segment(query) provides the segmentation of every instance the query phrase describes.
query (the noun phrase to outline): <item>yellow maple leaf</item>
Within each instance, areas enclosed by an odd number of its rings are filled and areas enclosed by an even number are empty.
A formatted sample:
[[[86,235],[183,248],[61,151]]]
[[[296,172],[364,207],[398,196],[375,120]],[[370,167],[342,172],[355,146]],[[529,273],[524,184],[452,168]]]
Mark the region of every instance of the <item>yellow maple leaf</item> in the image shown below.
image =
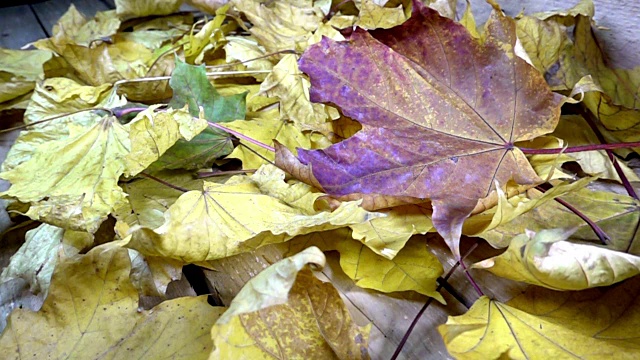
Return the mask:
[[[311,102],[309,96],[310,82],[298,68],[297,59],[295,55],[291,54],[287,54],[277,64],[261,85],[261,93],[271,97],[278,97],[280,100],[280,110],[281,118],[285,120],[291,120],[302,130],[312,130],[326,122],[338,118],[339,114],[335,108],[321,104]]]
[[[0,103],[12,100],[29,93],[35,86],[37,81],[44,75],[43,64],[51,58],[52,53],[48,51],[38,50],[13,50],[0,48]]]
[[[106,117],[89,128],[71,127],[69,138],[50,141],[38,147],[31,158],[8,171],[3,172],[0,176],[11,182],[12,186],[1,194],[32,204],[26,216],[63,227],[93,233],[112,210],[126,201],[125,194],[117,184],[119,178],[125,170],[124,159],[130,148],[127,130],[113,117]]]
[[[167,0],[163,1],[147,0],[115,0],[116,10],[118,16],[123,19],[126,19],[138,17],[144,17],[154,15],[167,15],[176,12],[182,3],[182,0]]]
[[[154,112],[161,105],[154,105],[141,112],[130,122],[125,126],[129,132],[129,137],[131,149],[125,158],[126,169],[124,175],[128,177],[138,174],[158,159],[172,146],[180,139],[189,141],[209,126],[205,119],[192,117],[186,109],[171,109],[160,112]]]
[[[311,247],[291,257],[282,260],[266,269],[246,284],[233,301],[228,310],[219,319],[210,332],[215,345],[210,359],[233,358],[268,359],[275,358],[290,358],[302,355],[309,358],[328,359],[368,359],[368,328],[362,329],[354,324],[336,289],[329,283],[324,283],[314,277],[304,265],[311,264],[323,266],[325,261],[324,255],[319,249]]]
[[[315,200],[324,194],[314,192],[313,188],[300,182],[285,183],[283,170],[270,166],[264,166],[251,176],[234,176],[224,184],[217,184],[205,181],[203,191],[191,191],[184,194],[166,211],[164,224],[156,229],[138,226],[131,229],[129,234],[120,234],[129,240],[128,246],[148,255],[164,256],[191,262],[218,259],[269,244],[283,242],[297,235],[318,231],[328,230],[366,221],[382,215],[368,212],[359,207],[359,202],[346,202],[332,212],[317,211],[313,207]],[[251,209],[251,216],[246,210]]]
[[[392,260],[387,259],[376,254],[361,243],[347,240],[337,242],[336,247],[340,254],[340,264],[345,273],[356,282],[356,286],[373,289],[384,292],[413,291],[432,297],[445,304],[442,294],[436,291],[436,280],[443,272],[442,266],[438,259],[428,250],[425,242],[416,240],[407,242],[404,246]]]
[[[393,208],[382,212],[386,214],[386,217],[378,218],[362,224],[351,225],[352,233],[353,238],[359,240],[370,249],[377,254],[392,260],[404,246],[411,236],[417,234],[424,234],[434,228],[430,218],[431,213],[430,209],[417,205],[406,205]]]
[[[448,318],[447,323],[437,327],[451,355],[458,359],[495,359],[499,358],[520,359],[549,359],[570,358],[593,359],[613,358],[618,359],[636,359],[639,354],[638,350],[621,346],[605,338],[592,337],[581,334],[579,330],[548,321],[543,317],[532,315],[509,305],[481,297],[466,314]],[[591,323],[583,325],[589,327]]]
[[[79,255],[62,260],[55,270],[47,299],[39,312],[17,309],[11,315],[8,326],[0,337],[0,351],[5,359],[20,359],[27,355],[36,358],[55,358],[118,359],[124,356],[149,359],[180,357],[193,359],[206,358],[211,348],[211,342],[205,335],[224,309],[209,306],[205,297],[182,298],[164,302],[150,311],[139,311],[138,306],[138,293],[129,280],[130,266],[127,250],[108,244],[93,249],[85,255]]]
[[[277,110],[273,110],[266,113],[260,114],[267,117],[248,120],[235,121],[225,124],[226,127],[241,133],[253,139],[269,145],[273,145],[273,141],[276,140],[291,149],[295,149],[299,147],[308,148],[311,146],[309,136],[302,133],[294,124],[277,119]],[[241,160],[245,169],[255,169],[266,163],[265,159],[272,161],[276,159],[274,153],[244,140],[240,140],[243,146],[236,146],[227,158],[235,158]]]
[[[587,188],[582,188],[564,195],[560,198],[567,202],[600,226],[611,239],[610,249],[627,252],[636,255],[640,255],[640,235],[635,231],[640,215],[640,202],[628,196],[605,191],[594,191]],[[597,244],[602,242],[586,222],[558,202],[550,201],[522,214],[510,221],[482,234],[483,238],[493,244],[502,244],[506,246],[513,238],[522,234],[527,230],[538,231],[555,228],[576,228],[570,239],[585,243]],[[531,189],[521,196],[533,199],[543,196],[539,190]]]
[[[269,53],[284,50],[294,50],[300,52],[304,51],[308,45],[307,40],[317,28],[329,11],[330,3],[326,2],[315,2],[310,0],[296,1],[278,1],[268,6],[261,2],[250,0],[232,0],[233,6],[245,15],[253,25],[249,31]]]
[[[491,216],[485,218],[481,216],[476,219],[469,219],[468,223],[463,227],[463,234],[470,236],[477,236],[481,237],[487,232],[503,224],[507,224],[521,215],[554,199],[570,192],[575,191],[584,187],[597,178],[592,178],[586,177],[573,182],[563,182],[557,184],[540,196],[535,198],[529,198],[525,196],[514,196],[509,199],[502,189],[497,189],[498,201],[496,208],[488,211]],[[495,242],[489,237],[488,241],[493,247],[500,248],[508,246],[510,242]]]

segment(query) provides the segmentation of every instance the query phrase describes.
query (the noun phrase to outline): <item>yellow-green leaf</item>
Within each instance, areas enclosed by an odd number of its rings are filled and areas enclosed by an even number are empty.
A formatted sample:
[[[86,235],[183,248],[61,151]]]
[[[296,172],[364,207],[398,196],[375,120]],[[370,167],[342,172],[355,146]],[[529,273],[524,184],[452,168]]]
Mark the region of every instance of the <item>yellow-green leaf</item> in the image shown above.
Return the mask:
[[[620,284],[604,288],[597,288],[581,291],[558,291],[537,287],[529,287],[526,291],[506,303],[511,306],[544,320],[593,338],[595,342],[604,341],[627,349],[636,353],[640,353],[640,345],[637,324],[640,320],[640,277],[635,277]]]
[[[385,217],[374,219],[366,223],[349,226],[353,231],[352,235],[354,239],[359,240],[370,249],[377,254],[392,260],[404,246],[411,236],[417,234],[425,234],[434,227],[430,219],[431,209],[418,205],[406,205],[396,207],[382,212],[386,214]]]
[[[266,117],[227,123],[225,126],[240,133],[260,142],[273,146],[273,140],[276,140],[291,149],[295,149],[299,147],[308,148],[311,146],[309,136],[302,133],[299,128],[289,122],[283,121],[277,118],[277,109],[263,114]],[[227,158],[235,158],[241,160],[245,169],[255,169],[266,163],[263,157],[271,161],[275,161],[275,154],[263,148],[244,140],[240,140],[243,146],[236,146]]]
[[[221,27],[226,17],[226,7],[217,11],[215,17],[210,21],[206,22],[198,32],[194,34],[190,34],[186,39],[185,46],[185,54],[186,60],[190,63],[201,64],[206,51],[213,51],[223,45],[224,35]]]
[[[576,146],[600,143],[598,139],[591,129],[586,121],[581,116],[573,115],[564,115],[561,119],[552,135],[556,136],[566,141],[568,146]],[[596,175],[600,178],[614,180],[619,182],[621,181],[612,163],[604,149],[599,151],[589,151],[566,154],[574,159],[579,163],[581,167],[587,174]],[[640,181],[640,180],[633,170],[628,167],[622,160],[618,159],[618,164],[629,181]]]
[[[0,103],[15,99],[30,92],[35,86],[37,80],[44,75],[43,64],[51,58],[52,53],[48,51],[38,50],[13,50],[0,48]]]
[[[110,84],[102,84],[96,87],[82,85],[68,78],[50,78],[41,83],[36,86],[34,93],[24,115],[25,123],[30,123],[85,109],[90,109],[95,107],[106,108],[111,108],[124,105],[127,102],[112,92]],[[88,118],[92,115],[94,120],[99,117],[88,111],[66,117],[62,117],[54,122],[61,122],[71,119],[75,121],[81,117]],[[52,124],[47,123],[46,127]]]
[[[525,196],[516,196],[508,198],[502,189],[497,188],[498,200],[498,204],[495,210],[490,210],[494,213],[490,218],[490,222],[477,221],[471,220],[463,229],[463,234],[471,236],[483,236],[483,234],[503,224],[507,224],[523,214],[556,198],[565,194],[582,188],[596,179],[594,178],[583,178],[573,182],[565,182],[557,184],[539,197],[533,198],[529,198]],[[493,246],[499,248],[508,246],[510,239],[502,239],[508,242],[495,242],[490,236],[487,240]]]
[[[124,190],[127,194],[128,203],[122,207],[115,210],[113,215],[119,220],[118,225],[130,227],[138,225],[154,228],[160,227],[164,222],[164,213],[182,194],[182,192],[151,179],[145,178],[139,178],[121,185]],[[203,180],[194,178],[192,172],[181,170],[155,172],[153,176],[165,182],[182,188],[191,190],[202,189],[203,184]]]
[[[127,130],[113,117],[105,117],[90,128],[71,127],[69,138],[51,141],[39,146],[31,158],[12,169],[2,173],[1,177],[11,182],[12,186],[1,195],[11,197],[32,205],[26,215],[34,219],[44,221],[60,227],[91,232],[95,232],[100,224],[114,208],[121,206],[126,201],[124,193],[117,183],[125,169],[124,158],[129,151],[129,140]]]
[[[561,198],[600,226],[611,239],[611,243],[608,248],[633,254],[640,255],[640,234],[636,231],[640,218],[640,202],[628,196],[605,191],[595,191],[585,188],[564,194]],[[579,217],[562,205],[554,201],[549,201],[517,217],[508,223],[499,226],[482,234],[483,238],[493,244],[508,244],[512,238],[524,233],[526,229],[537,231],[554,228],[575,228],[579,229],[569,239],[594,244],[599,244],[600,240],[591,228]],[[535,199],[542,196],[538,190],[531,189],[522,195],[530,199]]]

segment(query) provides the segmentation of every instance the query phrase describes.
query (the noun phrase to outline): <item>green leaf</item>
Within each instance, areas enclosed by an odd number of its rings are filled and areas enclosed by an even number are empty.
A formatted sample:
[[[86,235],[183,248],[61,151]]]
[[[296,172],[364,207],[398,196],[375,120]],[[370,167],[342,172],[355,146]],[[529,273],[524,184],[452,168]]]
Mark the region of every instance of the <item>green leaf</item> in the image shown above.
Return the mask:
[[[246,98],[247,92],[228,96],[221,96],[207,78],[204,66],[196,66],[190,65],[176,58],[176,67],[169,82],[174,94],[169,105],[175,109],[181,108],[187,105],[190,113],[193,117],[199,117],[201,107],[206,120],[217,123],[244,119],[246,112]],[[152,170],[181,168],[190,169],[197,169],[211,164],[215,159],[229,154],[233,148],[231,137],[223,131],[216,129],[208,128],[188,142],[180,140],[163,156],[153,165]]]

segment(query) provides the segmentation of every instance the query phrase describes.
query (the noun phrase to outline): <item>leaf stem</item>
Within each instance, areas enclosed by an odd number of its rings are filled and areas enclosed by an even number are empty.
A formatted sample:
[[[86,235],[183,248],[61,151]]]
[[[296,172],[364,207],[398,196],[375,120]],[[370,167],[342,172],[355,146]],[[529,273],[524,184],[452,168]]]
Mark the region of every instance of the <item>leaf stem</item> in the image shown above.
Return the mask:
[[[399,343],[394,353],[391,358],[391,360],[396,360],[400,354],[410,335],[416,325],[418,321],[426,310],[429,305],[433,302],[433,298],[429,298],[422,307],[416,315],[413,320],[403,337]],[[448,280],[461,263],[463,259],[470,255],[478,246],[477,240],[471,247],[452,267],[443,278],[443,282],[447,282]],[[440,291],[444,285],[441,283],[439,283],[435,291]]]
[[[274,148],[256,140],[251,138],[236,131],[225,127],[219,124],[211,122],[208,122],[209,126],[222,130],[235,136],[241,139],[263,148],[271,152],[275,152],[275,148]]]
[[[572,205],[564,200],[559,198],[553,199],[568,209],[587,223],[598,237],[600,239],[601,243],[605,245],[609,244],[611,239],[602,228],[599,227],[596,223],[583,213]],[[537,186],[536,189],[544,193],[546,190],[541,186]]]
[[[36,121],[28,124],[24,124],[19,126],[14,127],[0,130],[0,134],[17,130],[23,129],[31,126],[36,125],[54,120],[65,117],[77,114],[82,112],[93,111],[105,111],[109,113],[113,116],[114,112],[110,109],[104,108],[92,108],[88,109],[84,109],[72,112],[59,115],[49,118],[42,120]]]
[[[273,164],[271,165],[276,166],[274,162],[266,158],[266,157],[259,153],[255,150],[241,142],[238,144],[248,150],[268,163]]]
[[[615,170],[619,177],[629,196],[633,197],[634,199],[638,200],[640,199],[626,176],[621,168],[617,158],[611,149],[607,149],[606,152],[609,158],[613,165]],[[586,121],[598,139],[600,143],[607,143],[607,142],[602,133],[598,127],[596,123],[596,119],[592,112],[582,106],[576,106],[577,111]]]
[[[116,110],[114,111],[114,115],[117,117],[121,117],[128,114],[136,112],[141,112],[149,108],[139,107],[133,107],[131,108],[127,108],[120,110]]]
[[[465,275],[471,284],[478,294],[480,296],[484,296],[484,294],[469,272],[468,269],[465,264],[463,259],[460,259],[460,264],[464,271]]]
[[[254,173],[257,169],[248,169],[244,170],[240,170],[220,171],[203,172],[196,174],[197,178],[203,178],[220,176],[233,175],[250,173]]]
[[[160,183],[166,186],[171,188],[182,192],[185,193],[189,191],[188,189],[177,186],[167,182],[152,175],[143,172],[138,175],[140,175]]]
[[[250,62],[281,54],[299,54],[294,50],[286,49],[288,50],[283,50],[270,53],[254,58],[241,61],[234,61],[226,64],[218,65],[206,66],[206,69],[212,69],[230,67],[232,66]]]
[[[627,143],[601,144],[593,144],[577,146],[570,147],[564,148],[542,149],[528,148],[518,148],[525,154],[551,154],[572,153],[590,151],[621,149],[622,148],[640,147],[640,142],[629,142]]]
[[[264,73],[267,74],[272,72],[269,70],[248,70],[244,71],[230,71],[210,72],[206,73],[207,77],[221,76],[236,75],[247,75]],[[117,88],[120,85],[128,83],[145,82],[159,81],[170,80],[171,76],[158,76],[156,77],[146,77],[131,79],[122,79],[115,82],[113,86]]]

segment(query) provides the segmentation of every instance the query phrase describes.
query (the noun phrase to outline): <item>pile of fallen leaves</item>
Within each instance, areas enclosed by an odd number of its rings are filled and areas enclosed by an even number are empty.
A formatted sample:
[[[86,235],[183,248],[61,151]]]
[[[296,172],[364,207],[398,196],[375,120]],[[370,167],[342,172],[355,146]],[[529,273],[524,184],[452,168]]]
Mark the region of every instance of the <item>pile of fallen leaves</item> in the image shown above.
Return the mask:
[[[2,195],[20,227],[31,226],[24,243],[0,276],[0,352],[4,358],[342,358],[368,358],[368,329],[354,324],[335,287],[314,277],[308,265],[323,266],[325,251],[339,251],[342,269],[360,286],[384,292],[415,291],[444,302],[435,284],[444,267],[415,235],[436,232],[443,237],[457,262],[461,260],[459,246],[462,235],[481,238],[504,253],[473,265],[505,278],[538,286],[504,304],[482,296],[465,315],[454,317],[438,328],[451,355],[461,358],[639,357],[640,284],[637,278],[606,288],[640,273],[640,202],[629,182],[640,181],[622,160],[638,148],[572,152],[575,146],[638,141],[640,71],[609,68],[592,32],[594,7],[588,0],[567,11],[509,18],[497,6],[484,28],[477,28],[469,7],[456,22],[455,1],[435,1],[432,7],[406,1],[272,1],[194,2],[209,14],[177,12],[181,1],[119,1],[116,8],[87,19],[72,6],[54,28],[54,36],[33,43],[36,50],[0,50],[0,111],[23,109],[26,125],[5,159],[0,176],[12,184]],[[138,310],[139,297],[165,298],[168,283],[179,278],[186,263],[211,268],[215,261],[265,246],[281,246],[290,255],[253,277],[226,308],[209,306],[206,296],[169,299],[148,310]],[[626,184],[627,194],[592,185],[596,182]]]

